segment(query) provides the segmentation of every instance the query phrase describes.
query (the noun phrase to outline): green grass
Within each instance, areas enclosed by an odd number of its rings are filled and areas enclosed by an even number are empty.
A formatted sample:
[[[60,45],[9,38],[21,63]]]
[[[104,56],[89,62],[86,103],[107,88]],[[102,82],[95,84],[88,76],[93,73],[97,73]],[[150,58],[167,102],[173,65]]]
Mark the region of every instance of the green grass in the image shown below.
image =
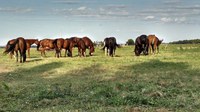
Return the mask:
[[[162,45],[160,49],[160,53],[155,55],[142,56],[138,57],[134,56],[133,50],[133,46],[125,47],[116,50],[116,57],[112,57],[104,56],[104,52],[97,48],[95,50],[95,55],[91,57],[77,57],[77,48],[73,52],[73,58],[63,57],[58,59],[54,57],[54,52],[47,52],[47,58],[41,58],[40,53],[33,49],[31,49],[31,58],[25,63],[16,63],[14,59],[10,59],[8,55],[0,55],[0,111],[43,111],[41,112],[57,111],[137,111],[200,111],[200,59],[200,45],[167,45],[169,46]],[[0,49],[1,53],[5,49]]]

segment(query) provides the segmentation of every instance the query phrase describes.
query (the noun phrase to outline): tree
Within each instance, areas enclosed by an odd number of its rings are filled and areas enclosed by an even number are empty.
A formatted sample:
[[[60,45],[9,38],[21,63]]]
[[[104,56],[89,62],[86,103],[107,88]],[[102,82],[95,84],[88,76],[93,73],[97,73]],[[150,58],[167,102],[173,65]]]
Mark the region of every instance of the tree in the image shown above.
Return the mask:
[[[132,39],[127,39],[129,40],[125,43],[128,45],[134,45],[134,40]]]

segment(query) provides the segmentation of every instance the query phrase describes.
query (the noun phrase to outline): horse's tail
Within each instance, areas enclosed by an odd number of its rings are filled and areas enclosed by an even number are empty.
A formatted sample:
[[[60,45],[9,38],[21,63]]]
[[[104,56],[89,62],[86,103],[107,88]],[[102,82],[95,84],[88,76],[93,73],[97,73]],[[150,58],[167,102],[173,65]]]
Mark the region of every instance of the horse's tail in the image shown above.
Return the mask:
[[[15,47],[18,42],[18,40],[17,38],[13,44],[12,43],[11,45],[9,40],[6,46],[6,50],[5,48],[4,54],[8,54],[9,52],[13,51]]]
[[[122,46],[116,43],[115,44],[118,48],[122,48],[120,47]]]
[[[58,47],[57,44],[57,40],[59,39],[56,39],[52,42],[54,46],[57,50]]]

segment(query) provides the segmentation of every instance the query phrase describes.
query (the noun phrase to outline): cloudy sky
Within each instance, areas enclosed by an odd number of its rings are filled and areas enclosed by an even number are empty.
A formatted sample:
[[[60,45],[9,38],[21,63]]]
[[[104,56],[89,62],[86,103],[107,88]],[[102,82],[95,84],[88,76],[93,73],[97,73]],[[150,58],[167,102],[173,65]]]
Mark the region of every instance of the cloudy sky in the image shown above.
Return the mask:
[[[36,38],[40,39],[47,38],[59,38],[57,37],[68,38],[74,36],[86,36],[90,37],[94,41],[102,41],[105,37],[112,36],[116,36],[118,43],[124,43],[130,38],[134,39],[138,36],[142,34],[153,34],[157,35],[160,39],[164,39],[165,42],[188,39],[200,38],[200,0],[0,0],[0,45],[5,45],[9,39],[17,38],[17,37],[21,36],[25,38]]]

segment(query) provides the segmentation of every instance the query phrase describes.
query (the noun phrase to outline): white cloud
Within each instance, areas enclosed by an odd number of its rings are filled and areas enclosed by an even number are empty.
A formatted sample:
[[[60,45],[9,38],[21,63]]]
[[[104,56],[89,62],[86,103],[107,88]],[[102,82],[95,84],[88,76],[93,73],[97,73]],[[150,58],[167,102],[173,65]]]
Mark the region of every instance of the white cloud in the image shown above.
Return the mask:
[[[80,1],[74,0],[55,0],[51,2],[55,3],[64,4],[69,4],[69,5],[73,4],[77,4],[81,2]]]
[[[11,7],[13,8],[9,7],[5,7],[7,8],[0,8],[0,12],[13,13],[29,13],[35,11],[31,8],[15,8]]]
[[[147,16],[146,15],[145,20],[150,20],[155,18],[155,16]]]
[[[161,18],[161,21],[165,23],[183,23],[187,20],[186,19],[185,17],[176,18],[178,17],[174,18],[168,17],[165,17]]]
[[[86,10],[87,7],[83,6],[76,9],[80,11]]]
[[[163,17],[162,19],[161,17],[161,21],[165,23],[168,23],[173,21],[172,18],[167,17]]]

